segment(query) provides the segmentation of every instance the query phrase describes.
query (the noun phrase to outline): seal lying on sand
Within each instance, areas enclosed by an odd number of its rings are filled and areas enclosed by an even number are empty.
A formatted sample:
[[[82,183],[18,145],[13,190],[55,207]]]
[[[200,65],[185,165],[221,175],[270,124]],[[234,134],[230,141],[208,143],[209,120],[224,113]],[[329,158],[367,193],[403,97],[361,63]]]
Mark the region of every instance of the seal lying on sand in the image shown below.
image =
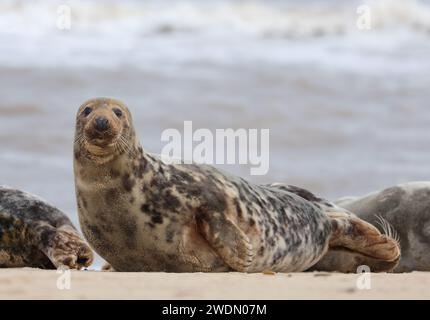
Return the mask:
[[[387,227],[387,223],[381,222],[381,218],[385,219],[393,227],[392,234],[399,239],[402,251],[402,256],[398,265],[393,272],[430,271],[430,182],[412,182],[399,185],[361,197],[351,197],[339,199],[336,203],[340,206],[354,212],[361,218],[382,229]],[[332,255],[331,265],[337,267],[341,265],[346,267],[353,262],[351,254],[346,254],[338,255]]]
[[[93,254],[90,248],[80,236],[70,221],[61,211],[33,195],[11,188],[0,186],[0,267],[35,267],[49,269],[65,266],[75,269],[79,269],[89,266],[93,259]]]
[[[392,271],[398,264],[400,258],[393,260],[376,258],[375,256],[370,256],[358,251],[352,251],[345,247],[332,245],[326,254],[313,266],[308,271],[335,271],[347,273],[353,273],[357,272],[357,268],[364,265],[369,267],[372,272]],[[331,203],[324,199],[319,198],[304,190],[295,186],[282,184],[272,184],[285,190],[296,194],[311,202],[329,214],[333,211],[347,216],[351,219],[359,219],[356,215],[344,208],[337,206],[337,204]],[[398,236],[390,224],[383,217],[378,217],[378,223],[382,233],[395,240],[400,247]],[[371,241],[375,244],[378,240],[378,236]],[[351,228],[348,232],[354,232]],[[359,237],[359,234],[354,237]]]
[[[74,156],[75,181],[80,223],[85,236],[94,249],[117,271],[216,272],[234,270],[244,272],[259,272],[267,270],[286,272],[306,270],[317,262],[326,252],[329,246],[342,247],[385,261],[396,261],[400,253],[396,241],[382,234],[370,224],[337,210],[327,211],[298,195],[285,190],[278,185],[256,185],[206,165],[166,164],[143,150],[136,136],[129,110],[119,101],[106,98],[88,100],[79,109],[77,116]]]

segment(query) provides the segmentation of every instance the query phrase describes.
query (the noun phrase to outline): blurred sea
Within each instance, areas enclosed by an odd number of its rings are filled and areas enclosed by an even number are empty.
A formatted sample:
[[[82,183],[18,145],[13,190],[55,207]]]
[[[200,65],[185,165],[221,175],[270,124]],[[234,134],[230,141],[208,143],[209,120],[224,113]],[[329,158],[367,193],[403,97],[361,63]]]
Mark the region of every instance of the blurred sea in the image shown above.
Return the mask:
[[[95,96],[111,96],[125,101],[131,108],[142,145],[151,152],[160,152],[163,144],[160,140],[161,132],[168,127],[182,129],[184,120],[193,120],[193,128],[270,128],[270,170],[266,176],[249,176],[249,168],[240,166],[222,167],[256,182],[281,181],[305,187],[330,199],[347,195],[358,195],[397,183],[415,180],[430,180],[430,26],[430,1],[382,0],[369,2],[340,0],[318,1],[160,0],[138,1],[21,1],[1,0],[0,9],[0,182],[38,194],[64,210],[77,224],[72,165],[72,150],[75,112],[82,101]],[[363,32],[356,28],[357,7],[366,2],[372,10],[372,30]],[[57,7],[69,3],[72,13],[71,30],[57,29]]]

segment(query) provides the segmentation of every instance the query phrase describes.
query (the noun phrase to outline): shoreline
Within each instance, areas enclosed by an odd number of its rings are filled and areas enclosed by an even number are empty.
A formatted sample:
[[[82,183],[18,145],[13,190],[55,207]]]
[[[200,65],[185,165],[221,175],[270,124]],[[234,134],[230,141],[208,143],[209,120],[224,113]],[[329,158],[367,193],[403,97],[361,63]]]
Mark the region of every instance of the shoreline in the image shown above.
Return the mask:
[[[317,272],[280,274],[202,273],[134,273],[87,271],[70,271],[70,289],[59,290],[56,283],[65,275],[56,270],[43,270],[28,268],[21,269],[0,269],[0,299],[139,299],[160,300],[169,299],[176,300],[187,299],[196,300],[211,299],[218,300],[244,299],[248,300],[259,299],[371,299],[430,299],[430,272],[418,272],[398,274],[371,274],[371,290],[361,290],[357,288],[356,283],[360,275],[335,273]]]

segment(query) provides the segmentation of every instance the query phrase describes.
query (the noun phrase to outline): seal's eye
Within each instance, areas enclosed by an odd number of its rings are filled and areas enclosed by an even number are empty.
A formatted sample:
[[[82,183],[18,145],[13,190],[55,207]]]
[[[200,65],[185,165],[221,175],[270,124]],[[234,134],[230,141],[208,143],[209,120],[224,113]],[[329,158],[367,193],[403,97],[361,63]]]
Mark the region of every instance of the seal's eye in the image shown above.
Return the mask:
[[[113,111],[118,118],[120,118],[122,115],[123,114],[121,110],[117,108],[116,108],[114,109],[113,110]]]
[[[87,116],[92,112],[92,108],[88,107],[86,107],[83,112],[84,115]]]

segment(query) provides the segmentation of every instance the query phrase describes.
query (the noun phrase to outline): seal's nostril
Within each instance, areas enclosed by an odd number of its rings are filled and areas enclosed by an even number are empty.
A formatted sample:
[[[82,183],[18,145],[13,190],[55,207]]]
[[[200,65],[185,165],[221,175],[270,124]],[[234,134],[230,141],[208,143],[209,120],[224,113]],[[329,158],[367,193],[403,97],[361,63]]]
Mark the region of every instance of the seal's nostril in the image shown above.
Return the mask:
[[[98,131],[104,131],[108,130],[109,126],[109,122],[107,118],[103,117],[99,117],[95,119],[95,129]]]

